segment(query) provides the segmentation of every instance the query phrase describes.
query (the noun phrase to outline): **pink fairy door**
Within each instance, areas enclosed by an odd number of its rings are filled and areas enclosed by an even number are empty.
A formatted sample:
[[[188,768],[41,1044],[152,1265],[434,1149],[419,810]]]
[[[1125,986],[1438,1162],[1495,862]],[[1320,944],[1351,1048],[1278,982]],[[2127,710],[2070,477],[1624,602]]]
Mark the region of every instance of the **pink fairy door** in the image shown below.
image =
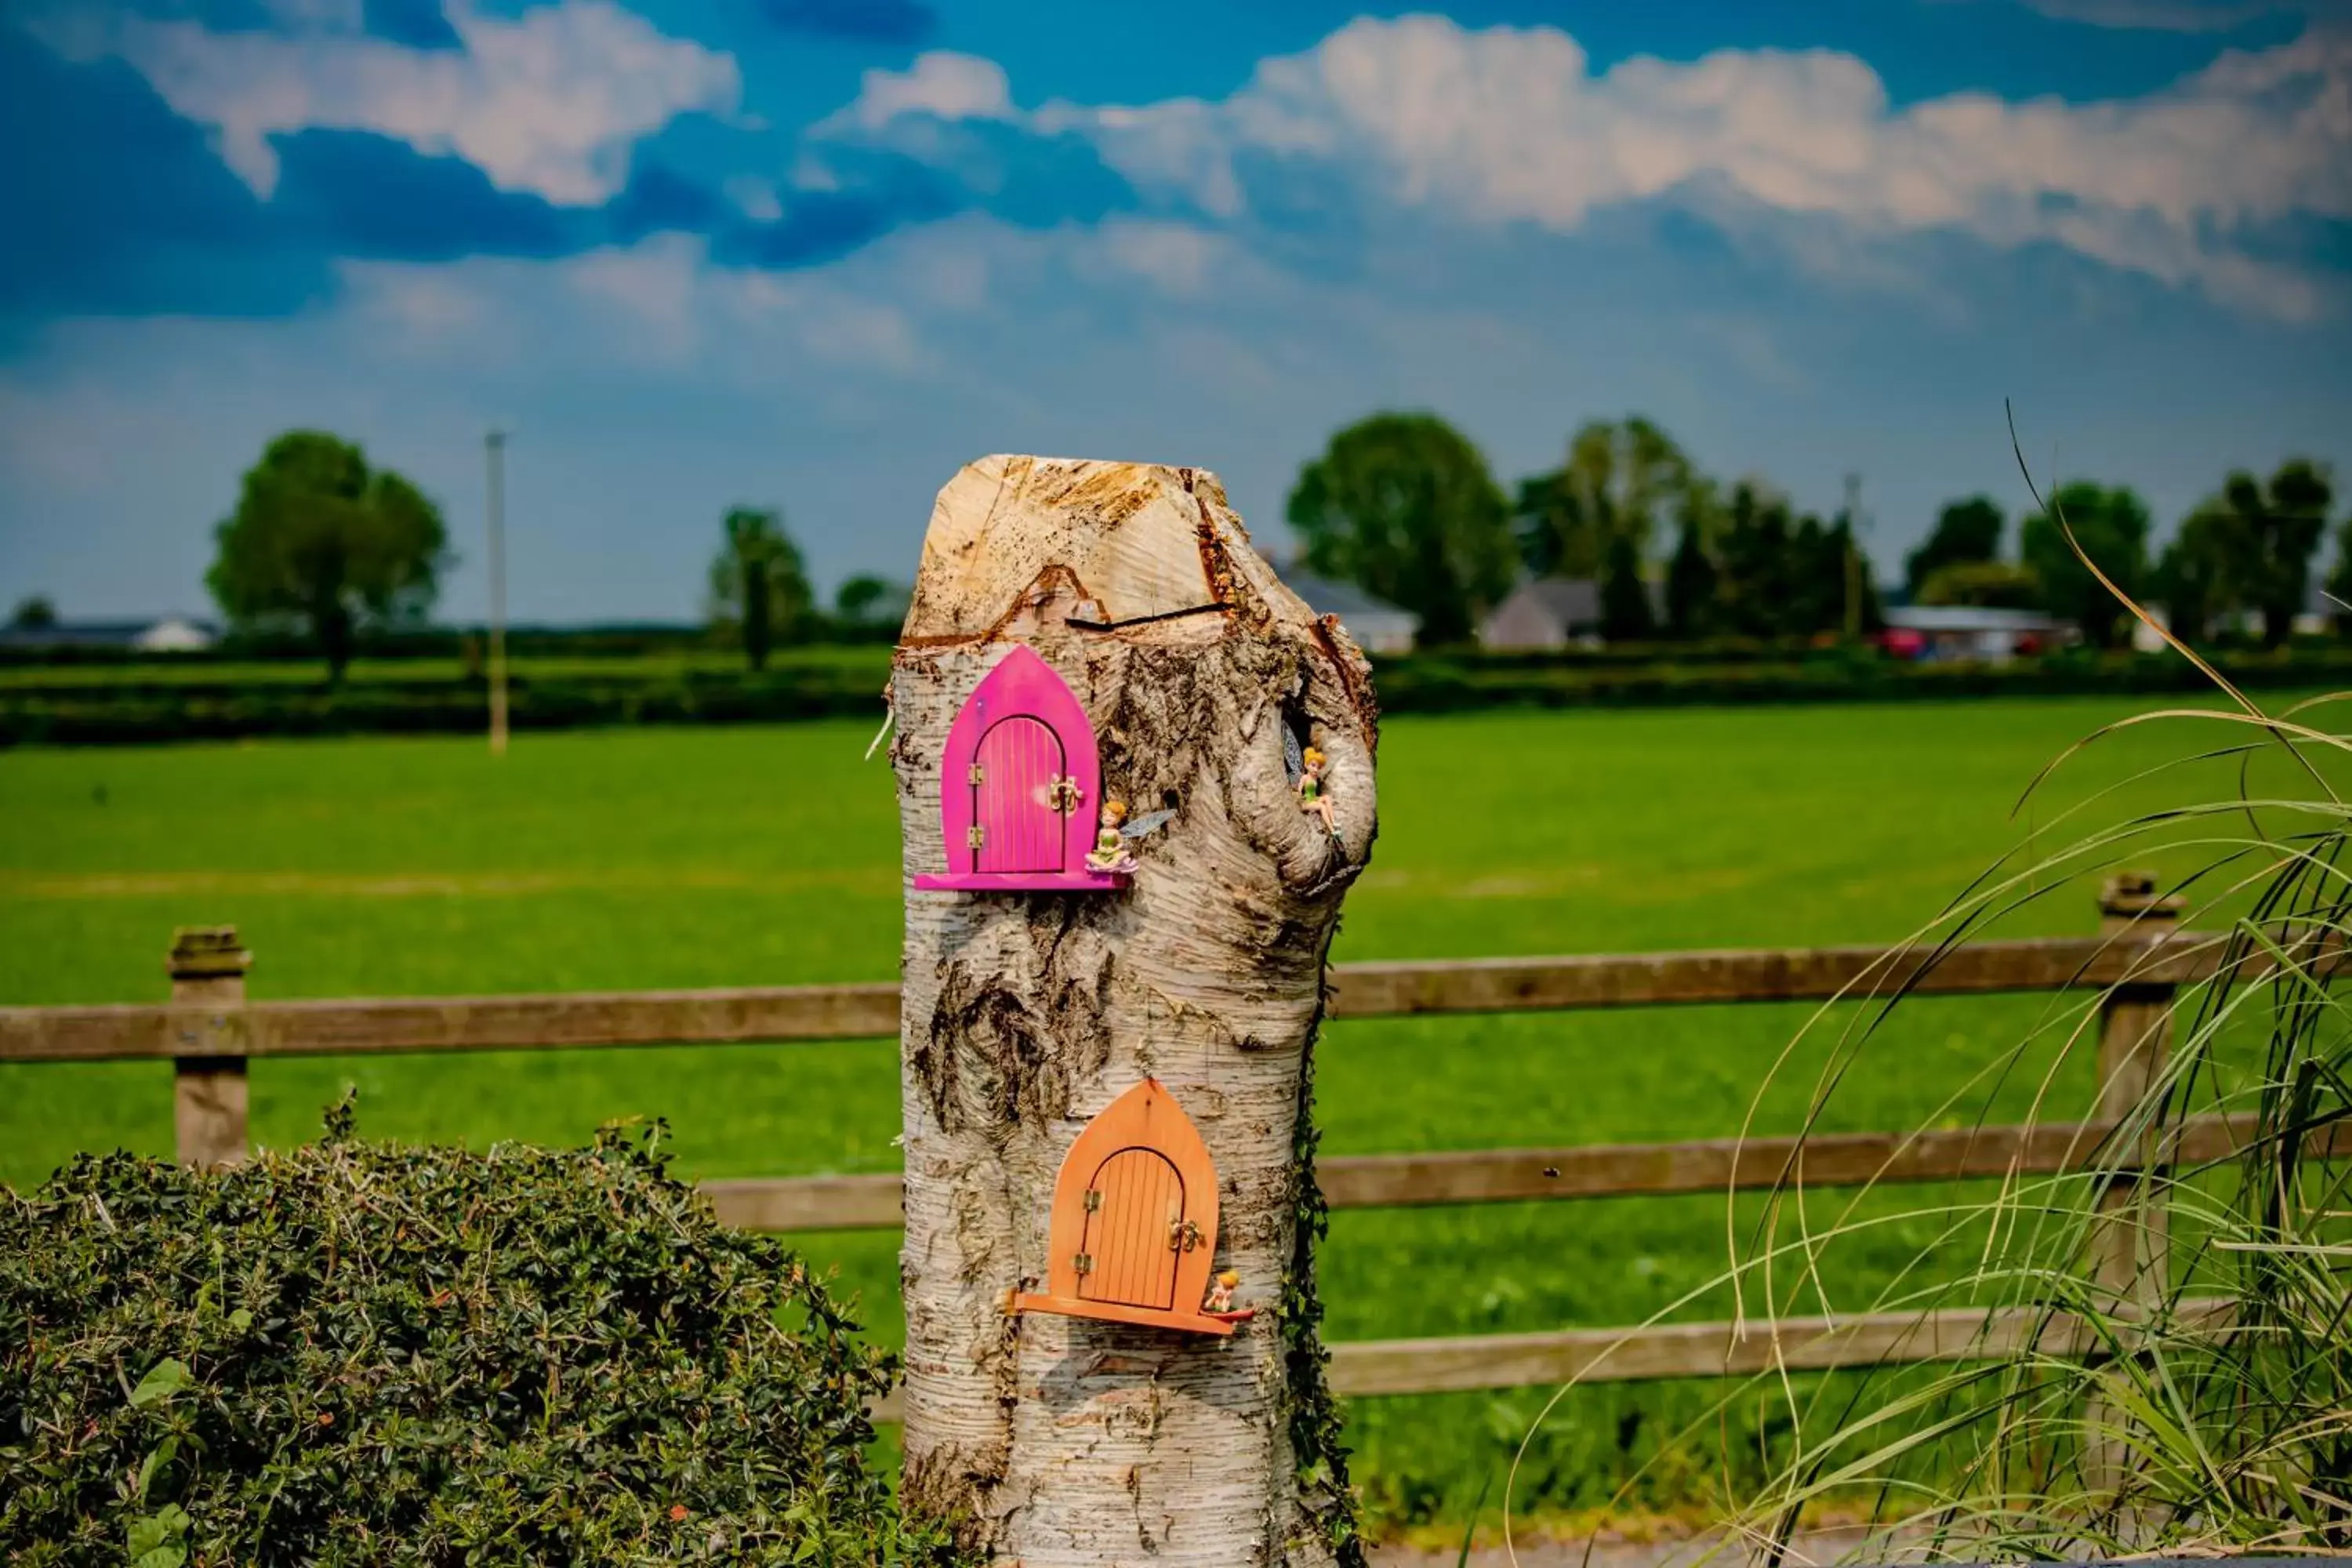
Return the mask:
[[[915,876],[918,889],[971,891],[1101,891],[1128,886],[1129,872],[1097,870],[1087,864],[1101,814],[1100,763],[1094,730],[1086,710],[1064,680],[1029,647],[1012,647],[977,685],[950,726],[939,777],[943,869]]]
[[[1016,716],[1000,720],[982,737],[970,774],[976,832],[971,835],[971,869],[977,873],[1059,872],[1064,869],[1068,836],[1065,793],[1065,752],[1059,737],[1046,724],[1033,717]]]

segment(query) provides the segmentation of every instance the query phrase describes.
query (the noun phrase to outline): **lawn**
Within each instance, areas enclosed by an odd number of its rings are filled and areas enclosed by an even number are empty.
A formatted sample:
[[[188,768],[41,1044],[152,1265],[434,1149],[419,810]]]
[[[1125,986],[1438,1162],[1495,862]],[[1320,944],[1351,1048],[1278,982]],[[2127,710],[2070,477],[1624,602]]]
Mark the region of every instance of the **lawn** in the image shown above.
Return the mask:
[[[0,754],[0,1002],[35,1004],[159,999],[162,957],[174,923],[236,922],[257,956],[252,994],[278,997],[712,985],[889,978],[898,934],[898,845],[890,781],[862,722],[772,728],[628,730],[524,736],[501,762],[474,741],[394,740]],[[2058,804],[2210,742],[2211,726],[2147,726],[2101,742],[2028,813],[2011,812],[2042,763],[2126,708],[2110,701],[1490,715],[1394,721],[1380,753],[1382,829],[1371,868],[1349,900],[1339,958],[1433,957],[1892,941],[1918,927],[1997,855],[2049,826]],[[346,1082],[360,1087],[362,1130],[407,1139],[579,1141],[609,1117],[666,1116],[690,1175],[890,1169],[898,1115],[893,1045],[855,1043],[259,1062],[252,1076],[256,1138],[298,1142]],[[1318,1109],[1329,1153],[1718,1135],[1733,1132],[1808,1008],[1777,1006],[1340,1024],[1327,1032]],[[1337,1215],[1323,1269],[1333,1340],[1637,1321],[1717,1273],[1726,1253],[1723,1203],[1704,1197]],[[1534,1394],[1367,1401],[1351,1412],[1360,1483],[1385,1521],[1465,1511],[1542,1399]],[[0,1068],[0,1180],[31,1183],[79,1148],[169,1148],[169,1068],[146,1063]],[[2045,1010],[2040,1000],[1909,1003],[1834,1102],[1839,1125],[1916,1126]],[[1703,1398],[1692,1388],[1582,1391],[1554,1417],[1527,1486],[1548,1506],[1586,1506]],[[894,1236],[813,1236],[883,1337],[896,1337]],[[1721,1456],[1692,1449],[1657,1471],[1645,1501],[1690,1502]],[[2089,890],[2073,889],[2010,924],[2011,933],[2089,931]],[[1821,1052],[1803,1052],[1765,1098],[1760,1127],[1792,1126]],[[2129,783],[2101,815],[2228,784],[2208,763],[2202,779]],[[1914,1221],[1864,1249],[1863,1271],[1888,1267],[1929,1234]],[[2087,1065],[2059,1072],[2061,1114],[2088,1102]],[[2017,1113],[2033,1085],[2011,1083],[1998,1109]]]

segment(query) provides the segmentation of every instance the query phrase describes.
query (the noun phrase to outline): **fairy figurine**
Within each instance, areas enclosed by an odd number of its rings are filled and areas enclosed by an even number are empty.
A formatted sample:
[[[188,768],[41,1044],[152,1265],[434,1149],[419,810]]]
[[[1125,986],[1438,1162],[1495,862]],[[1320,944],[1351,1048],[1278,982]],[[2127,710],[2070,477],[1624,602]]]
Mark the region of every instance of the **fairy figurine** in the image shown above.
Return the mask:
[[[1233,1312],[1234,1293],[1240,1280],[1238,1273],[1225,1269],[1216,1274],[1204,1300],[1202,1310],[1204,1315],[1229,1314]]]
[[[1086,865],[1094,871],[1109,874],[1131,873],[1139,863],[1129,844],[1158,828],[1177,815],[1173,809],[1158,810],[1128,822],[1128,807],[1122,800],[1106,799],[1101,811],[1096,847],[1086,856]]]
[[[1328,833],[1336,839],[1339,837],[1334,818],[1332,799],[1324,792],[1323,783],[1328,760],[1319,749],[1308,745],[1303,751],[1297,782],[1301,811],[1319,816]]]
[[[1099,818],[1099,829],[1095,848],[1085,858],[1089,869],[1105,873],[1126,873],[1134,870],[1138,863],[1121,831],[1127,814],[1126,803],[1116,798],[1104,801]]]

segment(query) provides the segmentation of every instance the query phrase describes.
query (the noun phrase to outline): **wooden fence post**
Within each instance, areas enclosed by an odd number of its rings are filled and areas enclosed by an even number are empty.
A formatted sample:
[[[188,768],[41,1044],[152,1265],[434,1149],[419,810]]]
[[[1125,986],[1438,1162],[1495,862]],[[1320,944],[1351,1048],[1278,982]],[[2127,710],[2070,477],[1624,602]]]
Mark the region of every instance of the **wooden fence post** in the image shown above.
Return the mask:
[[[986,1561],[1052,1568],[1150,1562],[1161,1568],[1326,1568],[1349,1542],[1313,1316],[1313,1196],[1305,1188],[1307,1071],[1341,896],[1363,866],[1374,837],[1374,715],[1366,662],[1335,621],[1317,617],[1255,554],[1213,475],[1175,467],[996,457],[969,466],[940,493],[894,665],[891,689],[907,882],[901,1009],[905,1191],[905,1505],[913,1515],[950,1521]]]
[[[2145,1102],[2165,1071],[2175,987],[2168,984],[2126,984],[2112,988],[2102,999],[2097,1053],[2098,1084],[2094,1120],[2111,1125],[2139,1118],[2148,1123],[2136,1151],[2136,1163],[2142,1172],[2164,1163],[2163,1131]],[[2166,1296],[2168,1257],[2166,1177],[2153,1174],[2116,1181],[2100,1197],[2101,1216],[2091,1231],[2089,1266],[2101,1309],[2124,1316],[2152,1311]],[[2105,938],[2158,942],[2176,932],[2184,901],[2179,895],[2158,895],[2154,874],[2134,871],[2108,877],[2100,894],[2101,934]],[[2095,1490],[2116,1493],[2129,1484],[2129,1450],[2121,1413],[2106,1401],[2094,1398],[2088,1411],[2085,1479]]]
[[[247,1062],[242,1056],[206,1056],[174,1058],[174,1121],[176,1157],[180,1164],[203,1168],[242,1163],[247,1153]],[[252,956],[240,947],[235,926],[178,928],[166,963],[174,1006],[222,1009],[243,1007],[246,998],[246,976]]]
[[[2099,1079],[2095,1121],[2116,1123],[2141,1112],[2147,1097],[2159,1080],[2168,1057],[2174,989],[2168,983],[2116,986],[2102,1001],[2097,1058]],[[2096,1281],[2116,1300],[2149,1305],[2160,1299],[2166,1287],[2166,1216],[2158,1183],[2120,1182],[2106,1193],[2102,1205],[2117,1216],[2097,1233],[2094,1268]],[[2178,895],[2158,896],[2152,874],[2127,871],[2108,878],[2100,897],[2101,935],[2159,942],[2176,932],[2184,901]],[[2151,1128],[2139,1154],[2143,1163],[2159,1160],[2158,1129]]]

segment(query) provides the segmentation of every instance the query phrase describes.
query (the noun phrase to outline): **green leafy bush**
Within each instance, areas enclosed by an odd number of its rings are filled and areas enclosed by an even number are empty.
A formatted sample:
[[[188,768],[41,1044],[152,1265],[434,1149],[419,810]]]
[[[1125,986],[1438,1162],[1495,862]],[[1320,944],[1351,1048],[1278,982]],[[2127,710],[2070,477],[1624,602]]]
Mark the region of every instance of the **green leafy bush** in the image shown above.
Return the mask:
[[[667,1168],[658,1136],[605,1132],[591,1149],[558,1152],[505,1143],[482,1153],[353,1141],[347,1108],[331,1116],[325,1142],[205,1174],[129,1155],[83,1156],[27,1197],[0,1189],[0,1536],[16,1565],[718,1563],[873,1565],[945,1562],[943,1546],[902,1526],[883,1481],[868,1466],[866,1406],[893,1376],[796,1258],[773,1239],[725,1229]]]

